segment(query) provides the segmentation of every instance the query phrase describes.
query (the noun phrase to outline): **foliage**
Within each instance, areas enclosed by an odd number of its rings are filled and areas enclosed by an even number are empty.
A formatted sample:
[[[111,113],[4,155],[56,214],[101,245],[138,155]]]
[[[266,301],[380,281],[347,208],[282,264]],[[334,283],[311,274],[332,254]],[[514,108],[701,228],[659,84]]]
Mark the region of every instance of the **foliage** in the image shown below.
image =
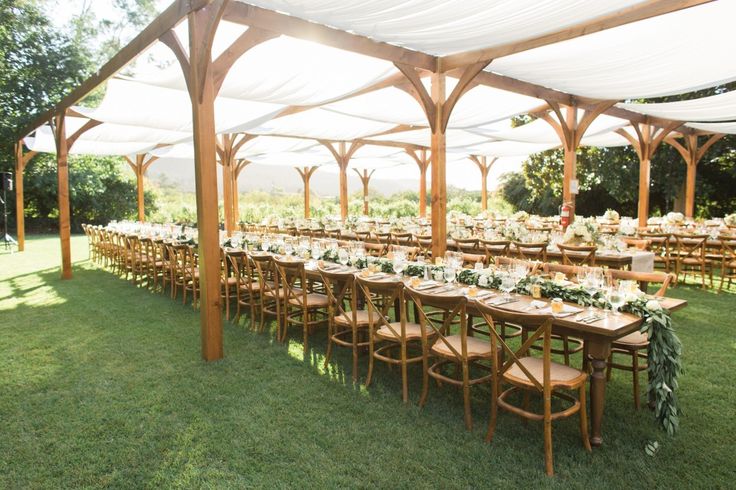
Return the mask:
[[[82,223],[104,224],[114,219],[133,219],[137,218],[136,183],[131,179],[123,176],[120,170],[121,160],[116,157],[69,156],[69,180],[71,221],[73,230],[79,230]],[[28,168],[25,181],[26,191],[26,214],[29,227],[48,228],[54,228],[58,217],[57,186],[57,167],[54,155],[39,155]],[[149,213],[156,212],[153,193],[149,191],[144,194],[144,202]]]
[[[30,122],[34,116],[51,107],[80,82],[92,71],[86,48],[71,36],[54,30],[49,20],[44,14],[37,1],[27,0],[0,0],[0,170],[10,170],[14,168],[13,144],[17,141],[19,129]]]

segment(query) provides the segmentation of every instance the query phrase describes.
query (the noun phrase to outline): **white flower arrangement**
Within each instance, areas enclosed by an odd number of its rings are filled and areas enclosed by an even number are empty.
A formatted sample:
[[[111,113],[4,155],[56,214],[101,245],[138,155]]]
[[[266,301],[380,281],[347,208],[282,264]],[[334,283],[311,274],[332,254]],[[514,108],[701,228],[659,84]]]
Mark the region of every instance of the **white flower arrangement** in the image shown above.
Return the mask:
[[[519,211],[515,213],[509,218],[511,221],[524,222],[529,219],[529,215],[527,212],[523,211]]]
[[[618,212],[612,209],[607,209],[603,216],[606,220],[613,222],[617,222],[620,220],[620,216]]]
[[[667,224],[672,225],[680,225],[685,222],[684,221],[684,216],[682,213],[676,212],[670,212],[665,216],[665,220]]]
[[[637,222],[632,219],[628,218],[621,221],[619,227],[619,234],[627,236],[632,236],[636,235],[637,229]]]
[[[597,243],[599,234],[599,225],[594,218],[584,218],[576,217],[572,224],[567,228],[563,237],[564,244],[576,241],[586,243]]]
[[[508,240],[520,242],[524,241],[529,233],[526,227],[522,222],[516,221],[509,221],[502,225],[499,230],[502,236]]]
[[[724,219],[725,224],[729,226],[736,226],[736,213],[732,213],[734,214],[727,215]]]
[[[479,213],[476,217],[476,219],[487,220],[491,220],[495,219],[495,214],[493,211],[489,210],[484,210]]]

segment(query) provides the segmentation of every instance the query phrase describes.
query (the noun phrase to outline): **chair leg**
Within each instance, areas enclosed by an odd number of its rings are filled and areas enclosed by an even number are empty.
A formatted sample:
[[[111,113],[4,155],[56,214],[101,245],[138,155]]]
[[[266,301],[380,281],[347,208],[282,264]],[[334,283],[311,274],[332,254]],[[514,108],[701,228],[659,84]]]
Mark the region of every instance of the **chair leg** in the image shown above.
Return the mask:
[[[544,441],[545,463],[546,474],[549,476],[554,476],[553,459],[552,434],[551,409],[551,396],[544,395]]]
[[[633,379],[634,401],[635,410],[639,410],[640,406],[639,385],[639,360],[638,351],[632,351],[632,369]]]
[[[358,357],[358,345],[357,347],[358,339],[358,332],[354,325],[352,331],[352,340],[353,362],[353,381],[357,382],[359,378]]]
[[[333,321],[331,317],[328,323],[327,343],[327,350],[325,355],[324,368],[326,369],[329,364],[331,358],[333,345],[332,334],[333,336]],[[355,373],[352,374],[355,376]],[[354,338],[353,341],[354,344]]]
[[[486,436],[486,442],[491,443],[495,430],[497,415],[498,386],[498,384],[495,375],[491,382],[491,390],[492,394],[491,398],[490,415],[488,428]]]
[[[570,365],[569,354],[569,342],[567,334],[562,336],[563,342],[563,349],[564,361],[565,365],[569,366]]]
[[[464,361],[462,366],[463,384],[464,412],[465,424],[467,431],[472,431],[472,423],[471,400],[470,396],[469,373],[469,367],[467,361]]]
[[[425,346],[423,346],[423,354],[422,367],[423,371],[422,380],[422,391],[419,402],[419,406],[422,407],[425,405],[427,400],[429,387],[429,376],[428,372],[429,364],[429,357],[428,348]]]
[[[374,343],[372,331],[369,331],[369,362],[367,376],[365,384],[367,388],[371,383],[374,364]]]
[[[303,333],[303,350],[306,355],[308,349],[309,321],[309,313],[307,309],[303,309],[302,313]]]
[[[580,409],[579,413],[580,423],[580,428],[583,445],[588,452],[592,452],[592,449],[590,443],[588,431],[587,408],[586,395],[586,388],[585,383],[580,386],[579,393]]]
[[[408,403],[408,376],[407,353],[407,349],[406,342],[401,342],[400,354],[401,356],[401,366],[402,388],[402,399],[404,403]]]

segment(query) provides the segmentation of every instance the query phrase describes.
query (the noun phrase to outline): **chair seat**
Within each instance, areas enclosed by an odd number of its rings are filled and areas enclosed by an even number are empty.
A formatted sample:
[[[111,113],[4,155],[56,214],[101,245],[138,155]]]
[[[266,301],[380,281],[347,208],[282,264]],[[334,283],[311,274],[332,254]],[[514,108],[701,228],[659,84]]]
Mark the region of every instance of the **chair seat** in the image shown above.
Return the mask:
[[[385,324],[376,331],[376,335],[383,338],[393,340],[399,340],[401,337],[401,322],[393,322],[389,324],[398,334],[394,334]],[[422,334],[421,328],[420,324],[407,322],[405,326],[405,339],[420,339]],[[429,326],[425,326],[425,330],[428,336],[434,336],[435,334],[434,330]]]
[[[227,277],[226,281],[222,279],[221,278],[221,283],[225,283],[226,282],[228,286],[234,286],[238,284],[238,279],[235,277]]]
[[[306,297],[306,306],[309,308],[319,308],[324,307],[326,308],[329,304],[329,300],[327,296],[322,294],[314,293],[308,293]],[[302,306],[304,301],[303,293],[299,292],[301,291],[292,290],[293,293],[297,294],[297,296],[289,299],[289,303],[293,305]]]
[[[241,291],[248,292],[251,290],[255,291],[259,291],[261,289],[261,285],[258,281],[254,281],[250,283],[250,285],[241,283],[240,286]]]
[[[630,348],[634,347],[643,348],[647,346],[649,342],[647,334],[635,331],[613,342],[613,347],[619,347]]]
[[[490,342],[473,337],[467,337],[467,353],[469,358],[492,358],[492,347]],[[432,352],[445,357],[457,357],[441,338],[432,347]],[[444,338],[458,353],[462,354],[462,337],[459,335],[451,335]]]
[[[577,369],[561,364],[554,362],[550,362],[550,380],[552,386],[574,387],[586,381],[587,377],[586,373]],[[523,357],[519,361],[541,385],[543,382],[543,359],[534,357]],[[510,382],[521,385],[534,386],[534,384],[521,369],[516,362],[503,375],[504,379]]]
[[[712,261],[708,259],[686,258],[681,258],[680,261],[681,264],[690,265],[700,265],[702,264],[709,265],[713,262]]]
[[[369,316],[367,310],[356,310],[356,322],[358,326],[369,326]],[[346,314],[350,317],[350,321],[341,314],[336,314],[334,318],[335,324],[342,326],[350,326],[350,322],[352,319],[352,311],[346,311]],[[377,319],[378,315],[374,313],[374,323],[376,319]]]

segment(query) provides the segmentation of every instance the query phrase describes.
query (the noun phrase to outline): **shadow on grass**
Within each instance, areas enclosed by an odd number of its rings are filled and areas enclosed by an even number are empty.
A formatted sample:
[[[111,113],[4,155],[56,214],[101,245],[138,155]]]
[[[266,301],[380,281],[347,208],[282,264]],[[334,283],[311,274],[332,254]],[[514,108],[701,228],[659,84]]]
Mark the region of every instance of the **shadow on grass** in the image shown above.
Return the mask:
[[[305,355],[296,329],[284,345],[274,340],[274,322],[261,334],[231,322],[224,322],[225,360],[207,364],[200,359],[199,313],[164,294],[153,293],[84,262],[75,264],[74,280],[62,282],[56,268],[15,275],[0,302],[0,367],[6,375],[1,379],[0,412],[8,436],[0,439],[1,486],[303,486],[454,487],[485,486],[589,486],[628,478],[646,487],[699,482],[698,473],[723,474],[729,456],[713,448],[728,438],[729,428],[716,435],[707,429],[723,424],[722,414],[734,394],[724,395],[722,382],[702,371],[697,357],[708,352],[687,341],[698,337],[688,331],[713,312],[694,314],[703,304],[723,306],[724,295],[714,295],[683,286],[672,291],[698,304],[683,311],[682,334],[695,377],[683,379],[681,398],[685,411],[699,416],[683,418],[683,433],[673,440],[658,431],[648,411],[633,412],[629,376],[617,372],[608,387],[604,447],[588,455],[581,447],[576,417],[553,424],[557,479],[544,477],[541,424],[522,425],[516,417],[501,413],[493,444],[484,443],[491,391],[484,387],[473,389],[474,432],[465,432],[462,417],[462,399],[457,389],[432,384],[426,408],[417,408],[422,373],[419,366],[410,367],[410,405],[402,404],[399,372],[377,362],[372,386],[365,388],[367,355],[360,356],[360,383],[352,382],[352,352],[348,349],[334,348],[332,361],[325,369],[326,334],[323,328],[310,337],[310,347]],[[664,445],[656,459],[645,458],[642,447],[653,438]],[[702,411],[700,401],[718,394],[725,405]],[[731,341],[724,350],[732,357]]]

